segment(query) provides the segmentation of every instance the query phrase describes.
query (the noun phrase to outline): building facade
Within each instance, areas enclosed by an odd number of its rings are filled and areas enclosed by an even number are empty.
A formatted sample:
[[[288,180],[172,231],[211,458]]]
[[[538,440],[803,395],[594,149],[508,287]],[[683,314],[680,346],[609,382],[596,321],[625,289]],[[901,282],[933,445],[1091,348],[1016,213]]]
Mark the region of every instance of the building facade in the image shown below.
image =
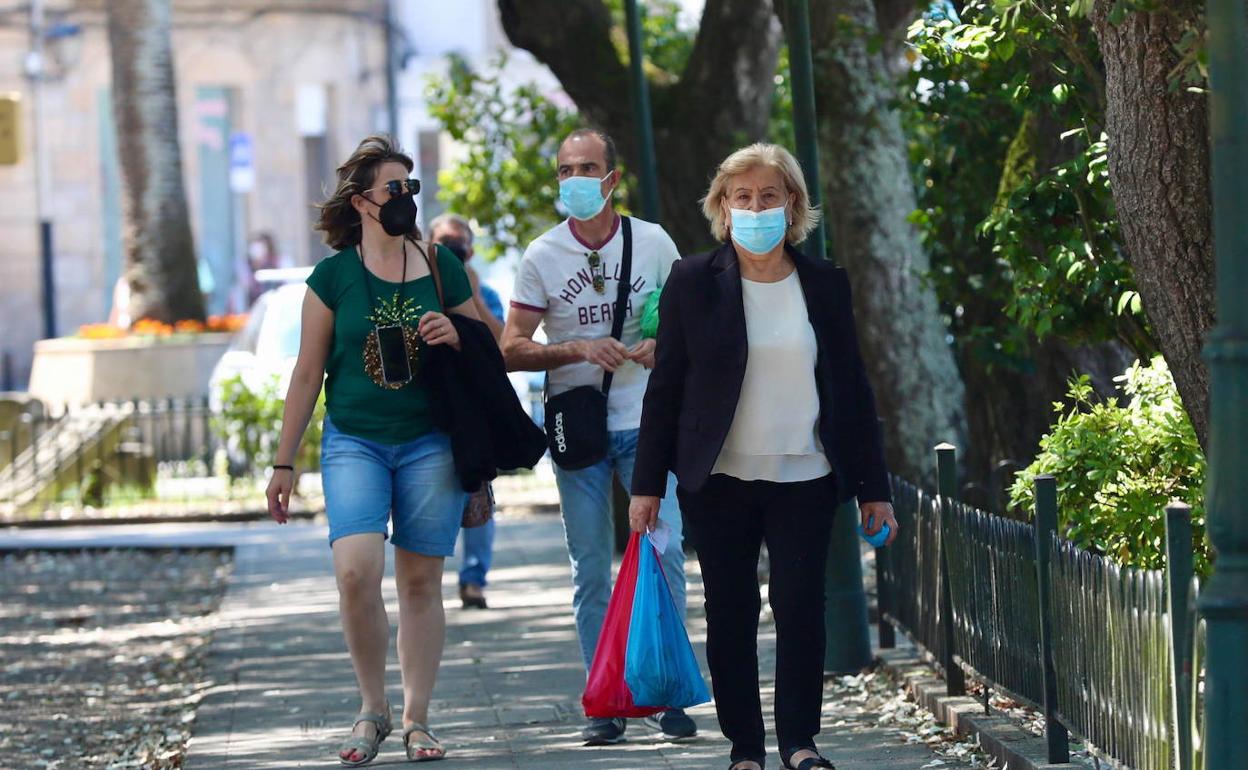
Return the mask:
[[[202,274],[208,275],[210,313],[242,309],[230,298],[250,237],[267,232],[287,264],[311,264],[328,252],[310,227],[337,165],[364,135],[387,126],[387,21],[385,0],[280,0],[272,3],[237,0],[174,0],[173,39],[184,181]],[[47,160],[48,217],[53,224],[55,304],[58,333],[71,335],[79,325],[106,320],[123,261],[121,185],[110,93],[111,71],[104,0],[48,2],[44,89],[45,110],[39,135]],[[31,38],[26,5],[0,14],[0,91],[21,94],[22,148],[19,163],[0,167],[0,227],[7,235],[0,247],[0,388],[21,388],[28,377],[33,342],[43,336],[42,289],[32,89],[25,68]]]

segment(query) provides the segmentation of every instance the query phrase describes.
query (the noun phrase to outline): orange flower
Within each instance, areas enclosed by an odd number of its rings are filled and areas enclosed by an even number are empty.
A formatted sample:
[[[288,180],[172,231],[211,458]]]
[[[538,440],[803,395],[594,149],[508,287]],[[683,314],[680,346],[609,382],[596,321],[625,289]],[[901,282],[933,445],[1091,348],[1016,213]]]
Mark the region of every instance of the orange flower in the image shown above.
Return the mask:
[[[112,339],[124,337],[126,333],[124,329],[107,323],[98,323],[96,324],[88,324],[80,326],[78,332],[78,336],[85,339]]]
[[[237,331],[245,325],[247,320],[247,314],[230,314],[210,316],[207,321],[207,330],[217,332],[232,332]]]
[[[199,321],[191,319],[184,319],[176,322],[174,326],[174,331],[182,333],[202,333],[205,329],[205,324]]]
[[[167,336],[173,333],[174,329],[171,325],[162,322],[155,319],[145,318],[134,323],[131,328],[131,333],[135,335],[148,336]]]

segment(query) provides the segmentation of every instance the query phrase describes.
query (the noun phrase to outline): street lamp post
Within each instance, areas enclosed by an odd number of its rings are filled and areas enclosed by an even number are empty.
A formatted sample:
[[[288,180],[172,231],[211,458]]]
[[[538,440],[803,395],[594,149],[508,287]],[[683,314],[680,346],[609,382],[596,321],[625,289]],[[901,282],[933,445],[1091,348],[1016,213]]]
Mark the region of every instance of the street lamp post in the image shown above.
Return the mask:
[[[1200,596],[1199,607],[1207,627],[1204,763],[1210,770],[1243,766],[1243,736],[1248,733],[1248,667],[1243,664],[1248,645],[1248,476],[1242,469],[1248,454],[1248,304],[1243,301],[1244,286],[1248,284],[1248,221],[1243,214],[1248,202],[1248,87],[1243,74],[1248,71],[1248,13],[1242,0],[1209,0],[1207,6],[1214,227],[1216,274],[1217,325],[1205,350],[1211,373],[1211,433],[1207,498],[1207,530],[1217,555],[1212,575]]]
[[[53,229],[48,207],[49,200],[48,185],[50,174],[43,122],[45,117],[44,83],[46,70],[45,49],[46,26],[43,0],[32,0],[30,11],[31,48],[27,58],[26,71],[31,81],[33,94],[33,140],[36,176],[36,210],[39,223],[42,287],[41,299],[43,320],[43,334],[45,338],[56,337],[55,276],[53,262]]]
[[[395,43],[396,23],[394,8],[394,0],[386,0],[383,15],[385,63],[385,79],[387,114],[387,129],[392,139],[402,145],[399,135],[399,108],[397,90],[398,69],[399,69]]]
[[[813,66],[809,22],[809,8],[807,0],[790,0],[788,7],[790,18],[787,26],[793,106],[794,132],[798,157],[803,169],[812,207],[819,207],[822,201],[816,128],[817,124],[813,80]],[[822,259],[828,257],[825,223],[823,217],[801,246],[805,252]]]
[[[825,671],[832,673],[855,673],[870,663],[872,656],[870,641],[867,604],[863,582],[858,538],[856,530],[857,512],[855,505],[847,504],[834,516],[825,577],[826,608],[825,613],[826,642],[825,649]],[[822,195],[820,180],[808,0],[789,0],[788,5],[789,17],[787,27],[793,98],[794,126],[798,157],[802,166],[812,206],[820,206]],[[823,220],[801,246],[809,254],[823,259],[828,256]]]
[[[657,181],[657,169],[648,85],[643,65],[644,53],[642,46],[641,24],[636,0],[626,0],[625,6],[630,56],[631,94],[638,147],[639,177],[641,186],[642,210],[645,218],[653,222],[659,222],[660,208]]]

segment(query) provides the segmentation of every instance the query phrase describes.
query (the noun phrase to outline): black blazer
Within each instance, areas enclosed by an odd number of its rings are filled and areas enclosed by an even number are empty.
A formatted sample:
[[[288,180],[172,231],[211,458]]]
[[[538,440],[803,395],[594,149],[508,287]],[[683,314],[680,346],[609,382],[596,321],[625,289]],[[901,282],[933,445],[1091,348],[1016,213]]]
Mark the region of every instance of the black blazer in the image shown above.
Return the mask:
[[[501,354],[492,334],[484,323],[450,312],[449,316],[459,335],[461,344],[459,352],[446,345],[422,347],[422,354],[425,358],[422,375],[429,390],[436,424],[450,436],[456,472],[465,491],[476,491],[482,482],[494,479],[498,471],[533,467],[546,451],[545,433],[524,411],[508,378]]]
[[[747,341],[740,271],[735,249],[727,243],[715,251],[676,260],[661,296],[655,367],[651,373],[645,397],[632,484],[634,495],[663,496],[668,470],[674,471],[682,488],[697,492],[706,483],[732,425],[746,369]],[[796,268],[817,342],[816,381],[820,400],[819,435],[835,475],[839,502],[856,496],[860,502],[892,501],[882,446],[882,433],[873,394],[862,363],[850,299],[850,287],[845,270],[787,247]],[[775,383],[776,398],[784,398],[785,383]]]

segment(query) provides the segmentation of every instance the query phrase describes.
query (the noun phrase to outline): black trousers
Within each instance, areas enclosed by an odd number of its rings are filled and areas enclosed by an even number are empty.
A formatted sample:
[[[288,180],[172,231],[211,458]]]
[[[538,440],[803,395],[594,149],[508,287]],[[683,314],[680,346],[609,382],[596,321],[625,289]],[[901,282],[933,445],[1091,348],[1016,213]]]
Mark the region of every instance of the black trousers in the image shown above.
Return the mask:
[[[767,542],[770,558],[769,602],[776,624],[775,720],[779,748],[785,756],[797,748],[812,747],[820,726],[823,686],[825,585],[824,574],[837,494],[832,476],[805,482],[742,481],[723,475],[713,475],[699,493],[677,488],[687,531],[698,553],[704,584],[708,629],[707,652],[718,719],[723,734],[732,742],[732,761],[752,759],[761,763],[765,757],[764,728],[760,698],[757,635],[761,603],[757,573],[761,542]]]

